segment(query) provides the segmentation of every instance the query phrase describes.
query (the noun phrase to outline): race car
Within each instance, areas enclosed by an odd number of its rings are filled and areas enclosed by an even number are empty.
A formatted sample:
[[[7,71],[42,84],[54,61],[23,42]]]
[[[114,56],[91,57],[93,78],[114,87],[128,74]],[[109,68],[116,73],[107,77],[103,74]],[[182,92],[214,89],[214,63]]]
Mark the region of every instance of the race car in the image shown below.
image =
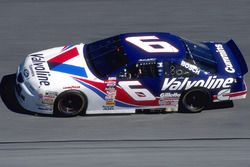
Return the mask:
[[[129,33],[121,34],[91,43],[87,44],[68,45],[41,51],[28,55],[18,68],[16,78],[16,96],[18,101],[23,108],[30,111],[45,114],[53,114],[63,116],[73,116],[87,114],[101,114],[134,113],[138,110],[156,110],[189,112],[193,113],[200,112],[210,104],[219,102],[245,98],[247,94],[247,88],[243,77],[248,71],[247,65],[239,49],[232,39],[225,43],[211,41],[196,43],[169,33],[159,32],[145,32],[143,33]]]

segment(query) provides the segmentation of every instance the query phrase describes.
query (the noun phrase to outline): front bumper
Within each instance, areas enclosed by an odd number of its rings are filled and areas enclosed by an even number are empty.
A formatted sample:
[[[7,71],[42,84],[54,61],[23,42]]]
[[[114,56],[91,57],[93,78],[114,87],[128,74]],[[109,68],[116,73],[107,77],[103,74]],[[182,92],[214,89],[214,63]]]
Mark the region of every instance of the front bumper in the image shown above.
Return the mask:
[[[53,114],[53,105],[43,104],[42,100],[43,96],[43,93],[32,87],[28,80],[27,81],[23,75],[23,70],[22,66],[19,66],[16,74],[16,78],[15,93],[17,100],[22,107],[27,110],[32,112],[44,114]]]

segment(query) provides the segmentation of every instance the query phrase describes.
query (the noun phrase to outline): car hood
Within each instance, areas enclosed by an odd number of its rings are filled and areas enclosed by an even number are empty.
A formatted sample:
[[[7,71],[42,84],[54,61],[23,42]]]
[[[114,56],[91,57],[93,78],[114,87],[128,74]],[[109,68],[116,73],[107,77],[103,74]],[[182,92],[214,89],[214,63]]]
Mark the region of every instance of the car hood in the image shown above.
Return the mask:
[[[88,78],[94,77],[90,70],[89,70],[83,54],[84,44],[79,44],[77,45],[73,45],[53,48],[33,53],[27,56],[23,63],[19,66],[19,70],[23,75],[26,81],[27,81],[32,85],[39,88],[42,87],[46,87],[53,86],[54,88],[59,84],[64,84],[68,79],[73,77]]]

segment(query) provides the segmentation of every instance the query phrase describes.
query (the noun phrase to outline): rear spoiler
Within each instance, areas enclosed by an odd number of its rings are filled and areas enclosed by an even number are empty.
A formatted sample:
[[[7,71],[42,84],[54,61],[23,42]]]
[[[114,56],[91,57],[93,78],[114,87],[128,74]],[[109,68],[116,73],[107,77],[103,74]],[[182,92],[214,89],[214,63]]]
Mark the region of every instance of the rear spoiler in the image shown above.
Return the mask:
[[[226,44],[230,49],[236,58],[240,68],[241,72],[242,75],[246,74],[248,72],[248,68],[244,58],[242,54],[237,46],[233,40],[231,40],[233,39],[229,40]]]

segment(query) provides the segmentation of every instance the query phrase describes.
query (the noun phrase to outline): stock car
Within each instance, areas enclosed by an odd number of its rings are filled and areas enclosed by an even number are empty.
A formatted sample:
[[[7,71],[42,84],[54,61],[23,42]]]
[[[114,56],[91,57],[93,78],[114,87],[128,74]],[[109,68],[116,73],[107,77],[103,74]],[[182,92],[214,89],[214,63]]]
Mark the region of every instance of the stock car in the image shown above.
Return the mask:
[[[248,71],[247,65],[239,49],[232,39],[225,43],[212,41],[196,43],[175,35],[169,33],[159,32],[145,32],[143,33],[129,33],[121,34],[91,43],[87,44],[68,45],[41,51],[28,55],[18,68],[16,76],[16,97],[21,106],[28,111],[46,114],[51,114],[67,116],[74,116],[82,114],[97,114],[134,113],[138,110],[153,110],[162,109],[165,111],[181,111],[194,113],[199,112],[206,108],[208,104],[245,98],[247,94],[247,88],[243,77]]]

